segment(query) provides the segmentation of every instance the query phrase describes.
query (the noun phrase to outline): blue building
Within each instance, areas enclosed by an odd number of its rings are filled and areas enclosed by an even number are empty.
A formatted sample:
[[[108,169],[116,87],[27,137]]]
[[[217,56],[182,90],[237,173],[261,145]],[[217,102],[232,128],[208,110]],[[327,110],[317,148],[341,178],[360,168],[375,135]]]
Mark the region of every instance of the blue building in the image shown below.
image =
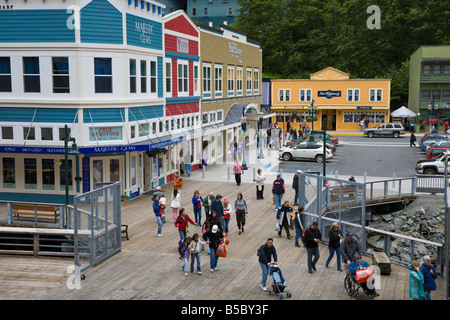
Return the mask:
[[[0,200],[57,203],[64,203],[66,182],[69,186],[70,197],[89,191],[105,183],[122,181],[122,195],[133,198],[166,182],[166,178],[177,170],[177,156],[169,147],[185,139],[183,130],[170,125],[171,117],[166,115],[165,101],[163,11],[164,5],[152,0],[91,0],[87,1],[35,0],[21,1],[19,5],[3,0],[0,15],[0,29],[9,31],[0,33]],[[79,153],[68,157],[69,181],[65,182],[64,140],[65,124],[69,129],[70,136],[75,138]],[[199,127],[199,121],[191,121],[189,130]]]
[[[238,14],[239,5],[237,0],[187,0],[187,13],[190,18],[195,21],[208,26],[216,28],[220,28],[221,25],[228,25],[232,24],[235,20]]]

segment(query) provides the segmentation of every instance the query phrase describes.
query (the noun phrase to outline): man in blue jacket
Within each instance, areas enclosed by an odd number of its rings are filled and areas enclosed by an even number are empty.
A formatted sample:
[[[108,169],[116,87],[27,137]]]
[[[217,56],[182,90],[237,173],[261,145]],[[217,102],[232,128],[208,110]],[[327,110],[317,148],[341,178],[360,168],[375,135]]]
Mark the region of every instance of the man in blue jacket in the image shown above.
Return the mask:
[[[210,212],[215,211],[218,218],[219,218],[221,222],[223,219],[224,214],[223,209],[222,196],[220,195],[216,195],[216,199],[212,201],[210,208]]]
[[[160,212],[160,207],[158,194],[154,196],[153,208],[155,215],[157,219],[157,223],[158,227],[157,232],[157,236],[160,237],[162,236],[162,224],[163,226],[162,218]]]
[[[266,285],[267,278],[269,271],[269,266],[271,262],[272,257],[273,257],[274,263],[277,264],[277,255],[275,247],[273,245],[273,240],[272,238],[268,238],[265,244],[261,246],[258,252],[259,260],[260,265],[262,270],[262,280],[260,285],[263,291],[267,291],[269,289]]]
[[[431,264],[431,260],[430,256],[427,255],[423,257],[423,263],[420,269],[424,277],[424,289],[426,297],[426,300],[431,300],[431,296],[430,295],[431,291],[435,291],[436,289],[436,285],[435,280],[437,277],[437,273],[435,269]]]
[[[279,172],[276,179],[273,183],[272,188],[273,198],[274,196],[275,211],[277,212],[281,205],[281,202],[285,192],[285,183],[283,179],[282,180],[281,175]]]

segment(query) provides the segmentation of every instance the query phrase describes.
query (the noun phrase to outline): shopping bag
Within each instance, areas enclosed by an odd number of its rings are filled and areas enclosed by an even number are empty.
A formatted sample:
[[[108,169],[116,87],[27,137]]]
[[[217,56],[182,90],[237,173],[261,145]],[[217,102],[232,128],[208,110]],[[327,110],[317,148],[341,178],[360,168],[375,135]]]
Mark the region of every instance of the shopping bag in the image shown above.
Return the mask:
[[[277,232],[281,231],[280,230],[280,226],[278,222],[277,221],[275,228],[273,229]]]
[[[274,196],[272,196],[271,200],[271,204],[274,205]]]
[[[371,277],[373,274],[372,268],[371,267],[367,267],[369,268],[361,269],[357,270],[355,273],[355,277],[357,282],[360,283],[366,283],[369,277]]]
[[[216,256],[225,258],[226,256],[226,251],[225,244],[226,243],[222,242],[218,245],[216,252]]]

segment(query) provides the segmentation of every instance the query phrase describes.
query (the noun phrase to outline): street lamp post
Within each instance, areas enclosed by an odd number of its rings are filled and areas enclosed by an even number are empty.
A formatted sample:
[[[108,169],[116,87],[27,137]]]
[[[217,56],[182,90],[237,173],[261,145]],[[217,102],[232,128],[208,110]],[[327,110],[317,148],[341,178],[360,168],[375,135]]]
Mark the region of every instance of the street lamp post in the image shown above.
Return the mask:
[[[262,149],[263,139],[263,116],[261,115],[259,119],[259,128],[260,126],[259,135],[259,150],[258,159],[264,159],[263,148]]]
[[[430,117],[434,117],[438,118],[437,115],[439,106],[438,104],[434,104],[434,96],[431,103],[431,104],[428,105],[428,113]],[[436,120],[436,125],[435,127],[437,130],[438,120]]]
[[[69,205],[69,164],[68,157],[69,153],[71,154],[76,154],[78,153],[78,149],[75,138],[70,137],[68,130],[68,126],[66,124],[65,126],[64,136],[65,158],[65,202],[66,208],[67,210],[67,205]],[[72,141],[72,144],[70,152],[69,152],[68,143]]]
[[[315,100],[313,99],[311,103],[311,104],[308,109],[309,109],[309,114],[311,117],[312,124],[311,129],[311,133],[314,131],[314,118],[317,113],[317,106],[313,104]],[[312,134],[311,134],[309,140],[312,141],[314,141]]]

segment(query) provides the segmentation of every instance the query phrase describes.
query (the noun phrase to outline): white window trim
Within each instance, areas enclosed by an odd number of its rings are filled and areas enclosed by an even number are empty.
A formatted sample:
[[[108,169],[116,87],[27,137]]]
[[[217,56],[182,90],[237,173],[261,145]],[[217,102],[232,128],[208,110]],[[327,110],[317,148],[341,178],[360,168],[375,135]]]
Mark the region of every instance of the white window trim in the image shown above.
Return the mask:
[[[235,95],[235,86],[236,82],[235,75],[236,74],[235,70],[235,66],[230,66],[230,64],[227,68],[227,87],[228,97],[231,97]],[[232,85],[232,89],[230,89],[230,81]],[[232,74],[232,77],[230,77],[230,74]]]
[[[361,96],[361,90],[358,88],[347,88],[347,90],[346,95],[347,93],[346,101],[349,102],[360,102]],[[357,89],[358,91],[358,100],[355,100],[355,93]],[[348,92],[351,91],[352,95],[352,100],[349,100],[349,97]],[[370,97],[370,90],[369,92],[369,99]]]
[[[259,92],[259,80],[260,76],[259,72],[259,68],[254,68],[253,71],[253,90],[254,94],[258,94]],[[256,80],[255,74],[259,75],[258,76]]]
[[[189,96],[189,68],[188,61],[178,60],[177,65],[177,88],[178,96]],[[179,69],[181,65],[182,67],[182,77],[180,78],[179,75]],[[181,78],[183,85],[183,89],[181,92],[180,87],[180,80]],[[184,68],[186,68],[187,72],[187,76],[188,77],[184,78]],[[185,80],[186,80],[186,87],[184,87]],[[172,79],[173,81],[173,76]]]
[[[299,90],[299,102],[311,102],[312,98],[312,89],[310,88],[302,88],[300,89]],[[304,93],[305,100],[302,101],[301,99],[302,95],[302,90]],[[310,96],[309,94],[310,99],[308,101],[307,99],[308,95],[307,94],[308,90],[310,92]]]
[[[367,99],[371,102],[383,102],[383,89],[381,88],[370,88],[369,91],[369,99]],[[381,90],[381,100],[378,100],[377,97],[377,91],[380,90]],[[374,100],[371,100],[371,96],[370,94],[371,90],[374,90]]]
[[[210,63],[202,63],[201,70],[201,83],[203,95],[204,98],[211,98],[211,93],[212,93],[211,89],[212,89],[211,81],[212,81],[211,77],[212,73],[211,71],[212,67]],[[209,78],[205,78],[204,73],[204,68],[209,69]],[[209,81],[209,90],[206,90],[204,83],[205,81]],[[209,95],[209,97],[205,97],[205,93]]]
[[[223,95],[223,66],[218,64],[214,66],[214,90],[215,94],[219,93],[219,94]],[[220,78],[217,78],[216,80],[216,70],[220,70]],[[220,83],[220,90],[217,89],[216,82]]]
[[[246,71],[246,93],[248,94],[252,94],[253,90],[253,69],[251,68],[247,68]],[[249,75],[250,72],[250,77]],[[250,88],[249,86],[250,83]]]
[[[242,96],[243,94],[243,67],[237,67],[236,70],[236,83],[235,81],[236,87],[236,96]],[[238,76],[240,75],[241,77]]]

